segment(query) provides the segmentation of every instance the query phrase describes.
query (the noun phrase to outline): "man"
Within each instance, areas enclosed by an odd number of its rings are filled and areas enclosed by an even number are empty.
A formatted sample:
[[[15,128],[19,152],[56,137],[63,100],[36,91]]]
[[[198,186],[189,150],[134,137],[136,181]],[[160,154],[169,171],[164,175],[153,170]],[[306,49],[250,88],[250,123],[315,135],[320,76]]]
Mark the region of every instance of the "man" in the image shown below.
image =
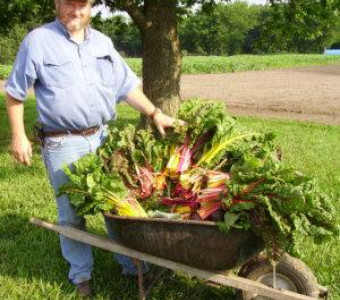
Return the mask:
[[[31,165],[32,147],[26,135],[23,120],[24,109],[23,105],[28,88],[34,86],[37,103],[38,119],[42,126],[42,155],[55,193],[67,179],[62,170],[63,165],[72,163],[88,153],[96,150],[105,141],[106,129],[104,124],[116,117],[115,103],[123,99],[130,105],[142,113],[150,117],[163,136],[165,128],[173,125],[174,119],[165,115],[148,100],[138,87],[140,82],[113,47],[111,40],[89,26],[91,7],[94,0],[54,0],[57,14],[56,20],[33,31],[26,36],[20,48],[11,74],[6,84],[7,95],[6,100],[12,135],[11,150],[15,159],[22,164]],[[69,279],[77,288],[80,295],[87,296],[91,295],[90,283],[93,260],[90,246],[61,236],[60,238],[62,254],[70,264]],[[76,215],[65,194],[57,198],[59,225],[85,228],[84,219]],[[121,265],[123,274],[136,275],[136,267],[129,258],[119,255],[115,257]]]

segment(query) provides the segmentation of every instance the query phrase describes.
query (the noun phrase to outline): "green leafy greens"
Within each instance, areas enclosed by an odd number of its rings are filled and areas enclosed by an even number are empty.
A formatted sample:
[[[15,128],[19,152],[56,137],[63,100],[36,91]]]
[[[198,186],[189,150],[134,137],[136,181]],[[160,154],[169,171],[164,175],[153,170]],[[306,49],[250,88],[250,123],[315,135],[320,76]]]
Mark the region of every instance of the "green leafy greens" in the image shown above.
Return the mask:
[[[97,153],[86,156],[65,170],[70,180],[59,192],[68,194],[78,213],[82,215],[115,209],[117,203],[114,199],[136,198],[144,208],[162,212],[188,219],[213,220],[218,222],[220,230],[228,231],[232,228],[244,230],[252,230],[262,238],[268,251],[275,260],[285,251],[297,253],[295,246],[296,237],[300,235],[312,237],[316,243],[333,236],[339,236],[339,226],[334,219],[334,210],[331,200],[319,190],[313,179],[283,164],[280,159],[280,152],[274,143],[275,136],[271,133],[252,132],[238,123],[236,119],[227,114],[222,103],[211,101],[184,101],[176,116],[186,122],[184,126],[177,123],[173,129],[167,132],[167,137],[162,139],[150,130],[137,130],[131,125],[127,125],[123,130],[111,129],[105,143],[98,149]],[[221,216],[214,220],[214,215]]]

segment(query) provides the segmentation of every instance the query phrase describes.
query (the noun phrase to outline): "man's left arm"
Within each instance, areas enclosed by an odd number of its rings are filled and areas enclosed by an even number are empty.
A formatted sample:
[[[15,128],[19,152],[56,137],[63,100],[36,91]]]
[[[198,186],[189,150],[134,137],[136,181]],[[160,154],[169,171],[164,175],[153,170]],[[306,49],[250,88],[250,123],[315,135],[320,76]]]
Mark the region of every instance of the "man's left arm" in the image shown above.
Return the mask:
[[[159,110],[158,111],[152,103],[144,94],[140,89],[141,88],[136,88],[131,92],[126,95],[125,101],[131,106],[146,116],[151,117],[156,127],[162,136],[163,138],[165,135],[165,129],[169,127],[173,127],[174,125],[175,119],[169,116],[164,114]]]

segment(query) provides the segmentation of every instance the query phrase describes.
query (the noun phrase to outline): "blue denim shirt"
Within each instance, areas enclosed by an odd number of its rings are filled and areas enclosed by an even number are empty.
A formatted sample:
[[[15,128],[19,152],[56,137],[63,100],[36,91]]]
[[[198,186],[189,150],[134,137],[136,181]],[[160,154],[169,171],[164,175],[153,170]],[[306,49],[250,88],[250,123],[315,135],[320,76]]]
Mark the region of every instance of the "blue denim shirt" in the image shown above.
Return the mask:
[[[45,25],[29,33],[20,46],[12,71],[6,84],[6,91],[14,98],[22,101],[26,100],[27,90],[33,85],[37,101],[38,121],[42,124],[45,131],[53,131],[82,129],[104,124],[116,117],[116,103],[121,100],[130,92],[137,88],[140,83],[138,77],[134,74],[114,48],[110,39],[99,32],[89,27],[86,30],[85,40],[80,45],[72,40],[67,30],[58,20]]]

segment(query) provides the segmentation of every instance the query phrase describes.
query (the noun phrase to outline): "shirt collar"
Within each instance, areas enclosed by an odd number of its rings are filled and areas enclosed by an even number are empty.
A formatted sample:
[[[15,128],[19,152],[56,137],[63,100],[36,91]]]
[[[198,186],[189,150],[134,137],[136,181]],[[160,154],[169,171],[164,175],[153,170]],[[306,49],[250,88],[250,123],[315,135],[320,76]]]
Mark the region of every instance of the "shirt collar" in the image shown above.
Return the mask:
[[[57,28],[59,31],[60,32],[69,39],[71,39],[70,33],[68,31],[64,24],[63,25],[57,17],[55,20],[55,21]],[[85,39],[83,40],[87,40],[91,38],[92,34],[92,29],[90,25],[87,25],[85,29]]]

